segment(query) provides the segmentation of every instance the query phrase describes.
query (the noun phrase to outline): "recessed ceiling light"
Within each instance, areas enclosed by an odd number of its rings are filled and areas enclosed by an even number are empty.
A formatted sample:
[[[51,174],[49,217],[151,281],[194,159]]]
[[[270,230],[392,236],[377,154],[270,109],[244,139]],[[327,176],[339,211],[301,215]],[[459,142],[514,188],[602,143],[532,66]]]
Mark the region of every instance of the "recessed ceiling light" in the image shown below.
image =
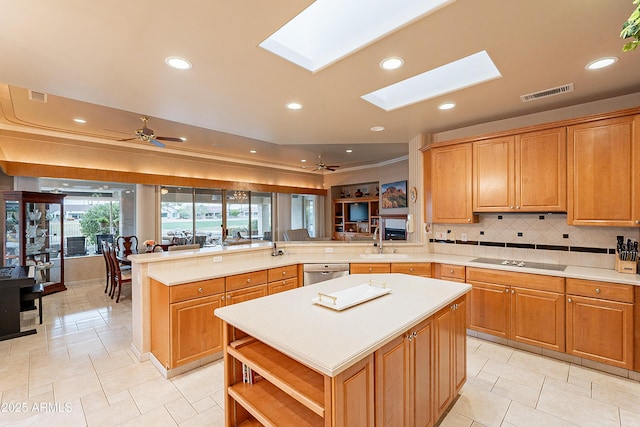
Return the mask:
[[[438,106],[438,109],[443,110],[448,110],[453,109],[456,105],[456,104],[452,102],[447,102],[449,103],[444,103]]]
[[[389,57],[391,58],[387,58],[380,62],[380,67],[386,70],[392,70],[397,69],[403,66],[405,61],[401,58],[397,57]]]
[[[254,154],[258,152],[255,150],[250,150],[250,153]]]
[[[370,128],[371,131],[376,132],[380,132],[385,130],[385,127],[381,126],[374,126]]]
[[[303,162],[303,163],[308,161],[306,159],[302,159],[301,162]]]
[[[606,58],[601,58],[593,61],[586,65],[585,68],[589,70],[594,70],[604,68],[609,66],[613,64],[618,61],[618,57],[604,57]]]
[[[362,96],[360,97],[386,111],[390,111],[442,95],[498,78],[502,76],[486,51],[481,51],[476,53],[404,80]]]
[[[165,59],[165,63],[173,68],[184,70],[190,69],[192,68],[192,64],[186,59],[179,57],[168,57]]]
[[[295,102],[291,102],[286,104],[286,108],[290,109],[291,110],[298,110],[302,109],[302,104]]]
[[[346,153],[351,153],[354,151],[352,149],[348,149],[347,148]]]
[[[74,118],[73,120],[74,122],[83,124],[86,123],[86,120],[81,118]]]
[[[453,3],[456,0],[431,0],[395,2],[386,0],[324,0],[312,2],[307,8],[261,43],[261,47],[312,72],[315,72],[378,40],[404,26]]]

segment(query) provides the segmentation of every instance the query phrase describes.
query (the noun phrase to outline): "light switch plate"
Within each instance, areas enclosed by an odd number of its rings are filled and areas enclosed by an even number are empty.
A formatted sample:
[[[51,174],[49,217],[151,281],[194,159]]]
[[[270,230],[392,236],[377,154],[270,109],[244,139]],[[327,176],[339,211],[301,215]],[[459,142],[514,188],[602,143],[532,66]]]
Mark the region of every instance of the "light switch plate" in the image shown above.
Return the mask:
[[[330,247],[326,247],[324,251],[326,253],[333,253],[333,248]]]

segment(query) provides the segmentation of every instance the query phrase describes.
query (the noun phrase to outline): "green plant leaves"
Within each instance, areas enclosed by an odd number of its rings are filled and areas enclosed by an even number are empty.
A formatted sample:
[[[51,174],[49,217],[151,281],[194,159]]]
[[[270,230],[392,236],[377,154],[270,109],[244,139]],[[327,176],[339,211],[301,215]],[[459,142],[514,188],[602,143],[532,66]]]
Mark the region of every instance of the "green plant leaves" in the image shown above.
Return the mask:
[[[640,0],[634,0],[633,4],[637,5],[636,9],[632,13],[625,23],[623,23],[622,30],[619,36],[624,39],[633,38],[634,40],[627,43],[622,47],[624,52],[635,50],[640,44]]]

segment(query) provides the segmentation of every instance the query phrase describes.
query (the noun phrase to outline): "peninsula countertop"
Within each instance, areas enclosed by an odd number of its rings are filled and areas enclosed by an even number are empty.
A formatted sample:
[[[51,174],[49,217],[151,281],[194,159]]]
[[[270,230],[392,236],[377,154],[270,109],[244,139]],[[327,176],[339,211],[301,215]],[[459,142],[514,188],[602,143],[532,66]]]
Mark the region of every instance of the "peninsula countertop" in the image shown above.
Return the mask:
[[[419,277],[402,274],[367,274],[363,275],[352,275],[225,307],[216,309],[215,314],[230,324],[298,361],[322,373],[333,377],[438,311],[469,291],[472,287],[466,284]],[[319,292],[331,293],[362,284],[369,284],[371,279],[386,282],[386,287],[392,289],[390,293],[347,309],[340,311],[314,304],[312,300]]]

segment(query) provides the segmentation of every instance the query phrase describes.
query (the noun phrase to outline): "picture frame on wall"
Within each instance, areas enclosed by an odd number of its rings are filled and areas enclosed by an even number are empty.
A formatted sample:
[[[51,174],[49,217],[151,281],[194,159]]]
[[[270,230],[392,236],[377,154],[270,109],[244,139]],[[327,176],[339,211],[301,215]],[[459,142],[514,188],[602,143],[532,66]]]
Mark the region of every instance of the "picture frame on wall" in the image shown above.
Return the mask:
[[[381,186],[381,208],[385,209],[408,208],[407,198],[407,180],[383,184]]]

